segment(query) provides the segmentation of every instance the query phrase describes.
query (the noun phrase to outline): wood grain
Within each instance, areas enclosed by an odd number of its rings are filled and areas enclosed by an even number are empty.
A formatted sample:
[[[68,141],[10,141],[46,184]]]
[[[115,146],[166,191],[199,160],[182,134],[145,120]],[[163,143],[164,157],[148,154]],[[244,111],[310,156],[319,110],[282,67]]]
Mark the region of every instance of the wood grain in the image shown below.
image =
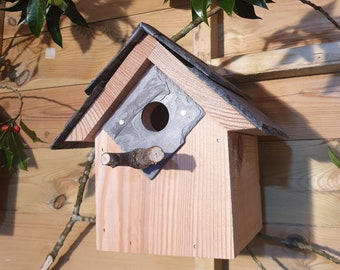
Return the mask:
[[[98,130],[118,107],[122,101],[129,93],[134,86],[144,74],[151,64],[147,59],[147,58],[152,51],[155,45],[155,41],[153,42],[142,42],[135,46],[126,59],[122,63],[106,84],[105,88],[88,110],[66,139],[66,141],[94,141],[95,134]]]
[[[310,7],[294,0],[279,0],[274,3],[268,5],[269,10],[256,8],[256,12],[263,20],[245,20],[235,15],[231,17],[224,15],[223,34],[223,39],[218,41],[224,45],[224,55],[229,57],[230,60],[236,59],[241,55],[263,51],[297,47],[307,45],[338,41],[340,36],[339,31],[326,19],[321,14]],[[314,3],[323,7],[333,18],[337,18],[340,14],[340,2],[329,0],[323,1],[317,0],[312,3]]]
[[[120,19],[107,20],[91,24],[89,30],[81,28],[75,26],[62,29],[63,41],[63,49],[56,46],[47,35],[36,39],[29,36],[19,37],[12,39],[8,38],[3,40],[3,49],[7,54],[6,58],[10,61],[11,72],[8,74],[13,80],[18,77],[24,71],[28,71],[29,75],[24,83],[21,87],[22,90],[31,89],[38,89],[62,86],[84,84],[89,83],[103,69],[122,47],[131,34],[135,27],[141,22],[149,23],[166,35],[170,36],[190,20],[190,15],[184,10],[167,9],[128,17],[127,21]],[[192,45],[191,35],[190,34],[179,42],[184,47],[191,51]],[[46,51],[47,49],[53,50],[55,55],[52,57],[46,57]],[[172,21],[175,16],[178,20]],[[161,16],[162,20],[158,20]]]
[[[252,250],[267,269],[296,269],[335,270],[340,269],[340,266],[333,263],[315,254],[310,253],[300,252],[295,249],[287,248],[283,246],[274,244],[257,238],[256,237],[250,245]],[[335,257],[340,258],[339,253],[339,245],[338,247],[339,237],[338,228],[311,227],[307,226],[290,226],[286,224],[284,225],[267,225],[265,230],[266,234],[278,236],[284,238],[290,235],[300,235],[309,243],[315,244],[316,246],[324,249]],[[246,269],[253,270],[257,270],[258,266],[253,261],[247,252],[243,251],[241,255],[234,260],[229,260],[229,269],[236,270]]]
[[[263,189],[264,202],[270,201],[270,204],[265,203],[264,208],[267,223],[289,224],[298,224],[308,226],[331,227],[338,227],[339,219],[337,214],[340,197],[338,193],[340,180],[340,175],[337,168],[330,162],[327,153],[327,149],[328,145],[337,146],[336,141],[329,143],[319,140],[314,141],[270,142],[260,143],[260,164],[261,178]],[[291,211],[286,211],[283,209],[291,209]]]
[[[78,110],[85,100],[87,96],[84,92],[86,85],[76,85],[72,86],[25,91],[20,92],[22,93],[24,103],[22,119],[28,127],[36,132],[37,136],[47,143],[33,143],[29,137],[22,132],[20,132],[27,145],[31,148],[48,148],[54,140],[60,133],[71,116]],[[0,94],[0,103],[2,108],[12,117],[13,117],[17,114],[19,105],[16,96],[10,92],[4,92]]]
[[[42,264],[46,256],[51,250],[58,237],[71,214],[75,200],[78,185],[77,180],[83,169],[83,165],[86,160],[89,149],[67,150],[60,150],[54,151],[46,149],[36,149],[29,153],[31,160],[28,172],[21,171],[7,182],[2,173],[0,176],[0,240],[2,244],[0,248],[1,257],[0,264],[0,269],[38,269]],[[123,268],[154,269],[189,269],[213,269],[213,260],[178,257],[167,257],[98,252],[95,245],[95,228],[87,229],[87,223],[78,223],[73,229],[59,255],[65,255],[57,265],[64,269],[77,269],[81,268],[92,269],[119,269]],[[95,216],[95,185],[94,180],[90,179],[82,206],[82,214],[91,216]],[[49,203],[55,196],[62,193],[67,196],[66,204],[59,210],[54,209]],[[77,240],[82,242],[74,245]],[[4,202],[3,198],[8,198]]]
[[[333,124],[339,119],[340,111],[338,104],[339,92],[338,88],[340,77],[338,73],[331,75],[322,75],[306,77],[298,77],[290,79],[271,80],[254,83],[236,84],[239,88],[247,93],[253,100],[253,104],[267,115],[287,132],[291,140],[298,139],[308,139],[335,138],[339,137],[340,129],[339,125]],[[75,111],[80,108],[87,96],[84,92],[86,85],[76,85],[67,87],[47,88],[36,90],[31,90],[23,91],[24,101],[23,119],[28,126],[37,132],[38,136],[47,142],[47,144],[37,143],[32,143],[30,139],[24,136],[26,142],[31,148],[44,147],[48,147],[62,130],[65,124]],[[17,112],[17,101],[12,93],[6,92],[0,94],[0,104],[10,115],[14,116]]]
[[[210,114],[223,126],[228,130],[234,130],[255,129],[254,125],[242,116],[239,112],[212,89],[200,78],[194,74],[166,49],[161,44],[157,44],[148,59],[154,64],[166,75],[170,78],[194,100],[203,107],[206,112]],[[239,97],[230,93],[230,99],[236,98],[237,102]]]
[[[340,107],[337,105],[340,97],[339,85],[340,79],[339,73],[332,74],[292,78],[264,81],[251,83],[237,84],[239,88],[247,93],[252,99],[252,103],[269,117],[273,121],[280,125],[283,130],[287,133],[290,139],[306,139],[335,138],[339,137],[340,131],[336,124],[340,115]]]
[[[332,254],[339,256],[339,227],[337,209],[339,202],[339,169],[329,162],[326,153],[328,143],[336,148],[338,144],[336,141],[312,140],[301,140],[285,142],[259,142],[261,185],[266,190],[263,194],[265,230],[268,234],[284,237],[290,234],[299,234],[308,240],[321,246]],[[81,174],[82,168],[80,164],[85,161],[88,150],[63,150],[33,149],[30,155],[32,162],[28,172],[20,172],[19,177],[12,178],[9,187],[0,174],[1,191],[7,194],[6,204],[1,203],[0,226],[1,253],[5,259],[0,262],[0,268],[23,269],[39,267],[68,219],[75,199],[76,185],[75,179]],[[86,265],[86,269],[106,269],[126,267],[156,269],[174,266],[178,269],[195,269],[202,269],[209,264],[207,260],[172,257],[121,254],[95,251],[95,231],[92,229],[74,250],[64,268],[69,269],[79,268]],[[257,240],[251,243],[252,249],[268,269],[281,269],[277,262],[284,264],[288,269],[300,268],[307,265],[313,269],[331,270],[339,267],[316,256],[297,252]],[[229,269],[258,269],[247,253],[243,253],[230,263]],[[83,207],[83,213],[90,215],[95,214],[94,182],[91,181]],[[56,211],[47,203],[61,192],[68,192],[68,200],[64,207]],[[84,225],[78,224],[62,252],[63,254],[85,227]],[[308,202],[302,204],[286,203],[298,194]],[[25,258],[28,253],[35,260],[18,261],[18,255]],[[272,224],[278,220],[279,216],[281,221],[286,218],[283,224]],[[300,224],[304,212],[304,225]],[[272,190],[277,196],[269,196]],[[2,192],[0,197],[5,198]],[[281,196],[278,192],[282,193],[285,197]]]
[[[152,0],[143,3],[140,1],[132,0],[128,1],[124,0],[106,0],[98,2],[79,1],[74,1],[80,13],[84,16],[88,23],[92,23],[100,21],[115,19],[119,19],[125,21],[129,21],[129,16],[140,15],[157,11],[170,9],[170,3],[163,3],[162,1]],[[29,34],[28,26],[22,24],[20,28],[16,24],[20,18],[20,13],[11,13],[7,12],[4,23],[5,29],[3,38],[8,38],[19,35],[25,35]],[[70,20],[63,16],[62,15],[60,24],[61,28],[71,27],[72,24]],[[184,8],[189,5],[186,3],[176,3],[175,7]],[[10,2],[8,6],[12,5]]]
[[[340,48],[340,42],[333,42],[329,43],[316,44],[292,48],[288,48],[243,55],[232,61],[227,57],[212,59],[211,64],[217,67],[217,71],[226,78],[235,82],[256,81],[272,79],[289,78],[300,76],[309,76],[313,75],[334,73],[339,71],[340,67],[340,58],[337,52]]]
[[[242,142],[248,146],[252,144],[249,136],[243,138],[237,136],[229,142],[227,130],[216,122],[211,116],[207,115],[198,124],[188,136],[186,142],[164,167],[155,179],[151,181],[140,171],[125,167],[109,168],[102,165],[97,161],[96,165],[97,245],[98,249],[111,251],[165,255],[223,258],[233,258],[256,233],[260,229],[261,223],[260,203],[259,202],[258,183],[250,186],[241,184],[248,173],[241,170],[234,173],[235,179],[229,181],[229,167],[228,144],[232,141],[238,145]],[[118,152],[119,148],[103,130],[96,139],[96,146],[97,156],[104,152]],[[252,147],[231,153],[233,160],[236,164],[236,168],[242,167],[239,163],[250,163],[254,157],[255,152],[249,151]],[[244,216],[239,214],[241,203],[244,211],[258,217],[253,220],[249,219],[250,215]],[[256,161],[249,168],[249,173],[257,172]],[[241,193],[247,193],[248,197],[242,197]],[[233,201],[235,195],[237,203]],[[242,235],[236,234],[238,230]],[[235,193],[232,197],[231,190]]]

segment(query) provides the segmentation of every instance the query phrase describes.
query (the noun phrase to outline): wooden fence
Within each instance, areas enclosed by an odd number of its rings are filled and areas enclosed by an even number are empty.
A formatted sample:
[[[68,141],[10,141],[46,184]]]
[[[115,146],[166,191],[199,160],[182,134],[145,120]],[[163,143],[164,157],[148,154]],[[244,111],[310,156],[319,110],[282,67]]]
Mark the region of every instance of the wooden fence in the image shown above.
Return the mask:
[[[213,66],[252,98],[253,103],[263,111],[286,131],[290,138],[284,141],[271,138],[259,141],[260,169],[263,201],[264,233],[283,237],[299,234],[308,242],[314,243],[340,258],[340,171],[328,160],[327,149],[329,145],[337,147],[340,134],[340,68],[338,52],[340,48],[340,32],[318,12],[296,0],[277,0],[275,4],[269,4],[269,11],[256,9],[262,20],[245,20],[234,16],[230,18],[220,15],[210,21],[211,28],[201,25],[178,43]],[[1,83],[8,83],[20,89],[24,99],[23,119],[46,143],[32,143],[25,137],[28,146],[27,153],[31,158],[28,171],[21,171],[10,179],[1,171],[0,179],[0,269],[38,269],[60,234],[71,213],[77,190],[77,179],[81,174],[89,149],[50,151],[49,146],[72,114],[80,107],[86,97],[83,91],[87,85],[119,50],[139,22],[149,23],[165,34],[171,36],[189,22],[191,14],[187,4],[176,0],[164,5],[162,0],[139,1],[105,0],[101,1],[79,1],[79,9],[89,22],[91,27],[89,31],[75,26],[65,19],[61,22],[64,48],[57,47],[46,33],[36,40],[30,36],[26,28],[15,26],[20,14],[10,13],[1,14],[4,25],[2,36],[2,52],[8,61],[8,72]],[[245,251],[234,260],[224,263],[208,259],[151,256],[100,252],[95,249],[95,230],[90,226],[81,223],[76,225],[61,251],[62,256],[56,264],[62,269],[217,269],[229,265],[229,269],[259,269]],[[250,247],[268,269],[340,269],[339,267],[314,254],[302,253],[255,238]],[[15,115],[19,104],[10,91],[0,90],[0,106],[10,115]],[[95,181],[92,176],[81,213],[95,216],[94,193]],[[340,20],[340,2],[315,0],[316,4],[322,5],[336,20]],[[67,204],[58,210],[52,208],[50,201],[60,194],[66,194]]]

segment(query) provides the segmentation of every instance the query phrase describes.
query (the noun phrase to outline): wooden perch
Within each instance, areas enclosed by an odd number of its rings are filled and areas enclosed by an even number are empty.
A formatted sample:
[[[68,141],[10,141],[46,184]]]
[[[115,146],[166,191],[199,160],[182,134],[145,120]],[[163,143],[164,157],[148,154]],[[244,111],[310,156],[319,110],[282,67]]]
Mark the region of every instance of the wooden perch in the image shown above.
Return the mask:
[[[101,161],[102,165],[110,166],[113,168],[117,166],[127,166],[132,167],[138,169],[143,169],[155,164],[159,162],[164,159],[164,152],[159,146],[154,146],[149,148],[143,149],[145,148],[139,148],[134,150],[130,152],[122,153],[103,153],[101,157]]]

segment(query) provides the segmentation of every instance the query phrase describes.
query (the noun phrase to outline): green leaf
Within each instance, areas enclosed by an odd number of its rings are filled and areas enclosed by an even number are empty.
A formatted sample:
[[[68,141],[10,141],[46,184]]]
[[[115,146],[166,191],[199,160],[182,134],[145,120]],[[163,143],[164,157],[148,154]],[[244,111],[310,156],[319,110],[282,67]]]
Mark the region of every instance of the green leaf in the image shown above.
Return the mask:
[[[24,151],[24,146],[25,146],[19,134],[12,132],[10,132],[9,135],[9,143],[10,149],[13,154],[14,157],[13,162],[16,167],[22,170],[27,170],[28,161],[29,159],[26,155]]]
[[[61,9],[57,6],[52,5],[49,9],[46,16],[46,25],[48,30],[52,37],[52,38],[56,44],[57,43],[61,48],[62,46],[62,37],[60,29],[60,18],[63,13]]]
[[[0,152],[1,150],[3,154],[5,161],[4,159],[4,164],[7,169],[10,170],[13,168],[13,162],[14,156],[12,152],[7,148],[0,146]]]
[[[62,12],[66,12],[64,11],[66,10],[68,5],[65,1],[66,0],[48,0],[48,4],[59,7],[60,10],[61,8]]]
[[[242,0],[236,0],[235,3],[234,12],[239,16],[243,18],[252,19],[258,19],[261,18],[257,16],[254,9],[254,6],[251,4]]]
[[[340,159],[333,151],[329,146],[328,148],[328,155],[333,164],[335,164],[340,170]]]
[[[72,22],[78,25],[86,27],[89,27],[86,21],[81,14],[80,14],[72,0],[65,0],[67,7],[64,13]]]
[[[196,19],[195,13],[204,23],[208,24],[207,9],[209,6],[209,2],[211,5],[211,1],[207,0],[190,0],[190,2],[192,10],[192,20]]]
[[[47,5],[46,4],[46,0],[29,0],[27,8],[27,22],[32,33],[35,37],[39,36],[46,17],[46,9]]]
[[[11,12],[20,11],[26,10],[28,4],[28,0],[19,0],[19,1],[15,3],[15,4],[10,7],[5,8],[1,8],[0,10],[3,10]]]
[[[30,129],[29,128],[21,119],[19,124],[22,130],[26,134],[30,137],[33,142],[41,142],[46,143],[46,142],[42,140],[36,135],[35,131],[33,131]]]
[[[235,4],[235,0],[221,0],[220,2],[219,0],[219,5],[227,14],[227,15],[231,16],[234,9]]]

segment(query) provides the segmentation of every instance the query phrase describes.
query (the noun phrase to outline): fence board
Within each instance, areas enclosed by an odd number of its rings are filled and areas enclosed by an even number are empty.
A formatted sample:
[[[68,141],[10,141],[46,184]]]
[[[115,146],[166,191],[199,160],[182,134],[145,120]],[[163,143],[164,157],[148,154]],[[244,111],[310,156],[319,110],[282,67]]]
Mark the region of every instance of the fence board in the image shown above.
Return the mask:
[[[6,58],[10,61],[8,65],[9,72],[7,74],[11,79],[16,81],[22,90],[31,89],[38,89],[69,85],[75,85],[83,83],[89,83],[108,63],[117,53],[121,48],[139,22],[149,23],[158,29],[166,35],[170,36],[174,34],[190,21],[190,13],[184,10],[168,9],[145,14],[130,16],[125,19],[115,19],[92,23],[90,29],[82,28],[76,26],[62,29],[63,41],[63,49],[54,44],[47,34],[36,39],[30,36],[19,37],[12,39],[5,39],[3,42],[3,51],[6,52]],[[192,36],[191,33],[178,43],[190,51],[192,47]],[[174,16],[178,19],[173,20]]]
[[[235,15],[231,17],[224,16],[224,24],[222,30],[224,34],[219,42],[224,44],[224,55],[230,57],[230,60],[235,59],[240,55],[270,50],[289,48],[320,43],[338,41],[340,36],[340,32],[322,15],[307,5],[295,0],[278,0],[272,4],[268,4],[269,10],[256,8],[256,12],[263,20],[245,20]],[[340,10],[340,2],[331,0],[322,1],[320,0],[315,0],[314,3],[321,6],[332,15],[335,20],[339,22]]]
[[[118,19],[126,21],[129,16],[139,15],[151,12],[170,9],[170,5],[179,8],[184,9],[188,7],[188,3],[179,3],[179,1],[173,1],[176,3],[171,3],[172,1],[165,3],[161,0],[150,0],[146,1],[130,0],[114,0],[92,1],[74,1],[76,4],[78,9],[87,21],[89,23],[114,19]],[[4,36],[5,39],[15,36],[19,36],[26,35],[30,33],[27,26],[23,25],[19,28],[16,24],[20,18],[20,12],[7,12],[4,23],[5,27]],[[60,23],[61,28],[69,27],[72,25],[71,21],[62,15]],[[8,6],[12,5],[10,2]]]
[[[338,144],[334,141],[330,142],[322,140],[307,141],[301,140],[284,142],[274,141],[263,141],[259,142],[261,182],[264,190],[263,194],[265,227],[268,234],[284,237],[289,234],[300,234],[309,241],[316,243],[338,257],[339,229],[338,207],[340,199],[339,186],[340,182],[339,171],[328,159],[326,152],[328,143],[336,148]],[[2,202],[0,216],[0,239],[2,243],[0,250],[6,260],[0,262],[1,268],[24,269],[22,261],[15,259],[22,254],[27,254],[26,245],[30,246],[29,256],[35,259],[28,262],[32,268],[37,268],[51,247],[71,212],[75,197],[77,184],[75,180],[81,173],[89,149],[69,150],[40,149],[32,149],[30,155],[32,159],[28,172],[23,171],[6,186],[4,179],[0,179],[1,191],[8,193],[6,203]],[[142,256],[95,252],[95,230],[91,230],[73,252],[70,260],[65,264],[66,269],[78,268],[85,265],[87,269],[107,269],[104,267],[118,267],[122,265],[134,267],[133,260],[141,267],[171,267],[163,264],[175,265],[179,269],[192,269],[196,266],[202,270],[205,264],[212,265],[208,261],[185,258]],[[297,268],[303,263],[318,269],[338,269],[334,265],[314,255],[298,254],[289,249],[265,244],[260,239],[251,243],[251,247],[268,268],[274,269],[278,268],[275,258],[289,269]],[[94,215],[94,183],[91,179],[82,210],[83,214]],[[244,253],[234,261],[230,261],[230,269],[252,269],[253,261]],[[67,204],[59,210],[53,209],[49,204],[50,200],[60,193],[65,193],[68,199]],[[85,225],[77,225],[62,253],[66,250],[81,232]],[[289,202],[293,198],[301,199]]]
[[[340,126],[336,124],[340,116],[340,106],[338,106],[339,93],[340,74],[334,74],[330,75],[321,75],[306,77],[298,77],[289,79],[271,80],[254,83],[250,83],[238,84],[239,88],[247,93],[252,99],[254,104],[274,121],[290,136],[289,140],[304,139],[337,138],[340,133]],[[29,146],[34,148],[41,147],[48,147],[62,130],[65,124],[75,111],[80,107],[87,97],[83,91],[86,87],[86,84],[79,85],[23,91],[24,100],[23,119],[31,129],[35,130],[42,139],[48,142],[47,144],[37,143],[33,143],[25,135],[24,137]],[[0,93],[0,102],[3,109],[13,116],[17,113],[18,105],[14,95],[8,92]]]

